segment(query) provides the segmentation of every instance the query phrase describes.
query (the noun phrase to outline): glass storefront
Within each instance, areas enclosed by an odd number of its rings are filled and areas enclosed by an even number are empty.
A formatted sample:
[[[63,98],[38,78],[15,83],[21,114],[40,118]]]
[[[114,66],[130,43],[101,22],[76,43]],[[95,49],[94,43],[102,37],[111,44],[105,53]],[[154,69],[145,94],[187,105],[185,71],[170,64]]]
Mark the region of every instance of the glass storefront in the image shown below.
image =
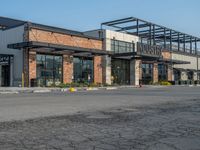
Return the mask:
[[[11,65],[13,62],[13,56],[11,55],[0,54],[0,86],[7,87],[11,85],[12,84],[11,81]]]
[[[193,71],[189,71],[187,72],[188,80],[193,80],[194,72]]]
[[[153,64],[150,64],[146,63],[148,64],[143,63],[142,66],[142,84],[151,84],[149,83],[153,82]]]
[[[122,41],[112,39],[111,42],[111,50],[115,52],[113,53],[127,53],[135,51],[134,50],[134,48],[135,44],[133,43]]]
[[[181,79],[181,71],[179,70],[174,70],[176,69],[173,70],[174,78],[175,83],[176,81],[180,81]]]
[[[125,85],[131,84],[130,83],[130,61],[128,60],[112,59],[112,67],[111,65],[112,69],[111,68],[112,72],[112,76],[113,80],[112,78],[114,84]]]
[[[74,70],[74,82],[81,83],[92,83],[94,80],[94,74],[93,63],[93,59],[91,58],[79,57],[75,57],[73,58],[74,68],[73,66]]]
[[[167,81],[167,77],[168,71],[167,72],[168,69],[166,64],[158,64],[158,80],[161,81]]]
[[[38,86],[47,86],[60,85],[58,84],[62,83],[62,56],[49,55],[37,54],[36,58],[37,66],[37,71],[36,69],[37,75],[37,82]]]

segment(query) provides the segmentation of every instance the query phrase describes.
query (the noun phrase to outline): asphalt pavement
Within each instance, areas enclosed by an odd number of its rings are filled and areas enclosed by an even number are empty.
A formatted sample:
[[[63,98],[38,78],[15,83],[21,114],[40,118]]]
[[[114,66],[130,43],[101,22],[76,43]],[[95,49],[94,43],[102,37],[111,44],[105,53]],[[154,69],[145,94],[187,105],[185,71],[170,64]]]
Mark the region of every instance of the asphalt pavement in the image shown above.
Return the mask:
[[[133,150],[137,149],[158,150],[198,150],[200,146],[200,87],[179,87],[172,86],[170,87],[157,87],[135,88],[127,88],[115,90],[83,91],[72,93],[67,92],[35,93],[28,93],[0,95],[0,149],[5,150],[41,150],[46,149],[51,150],[103,150]]]

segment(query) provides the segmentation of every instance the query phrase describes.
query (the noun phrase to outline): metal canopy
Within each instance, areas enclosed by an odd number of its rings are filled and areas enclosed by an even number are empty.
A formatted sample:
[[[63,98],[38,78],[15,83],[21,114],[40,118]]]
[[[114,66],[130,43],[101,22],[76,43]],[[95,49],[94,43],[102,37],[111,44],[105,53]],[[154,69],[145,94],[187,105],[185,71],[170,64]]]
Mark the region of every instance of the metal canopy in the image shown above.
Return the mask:
[[[10,28],[16,26],[22,25],[23,24],[27,22],[19,20],[9,18],[3,17],[0,16],[0,29],[5,29]]]
[[[163,62],[175,64],[190,64],[190,62],[188,61],[176,60],[172,59],[174,60],[168,59],[164,58],[166,59],[159,59],[159,62]]]
[[[168,28],[163,26],[159,25],[140,19],[134,17],[130,17],[128,18],[120,19],[102,23],[102,25],[101,23],[102,30],[104,26],[109,27],[119,32],[125,32],[129,34],[135,35],[140,37],[142,42],[142,40],[146,40],[147,43],[151,45],[162,45],[164,49],[170,50],[174,50],[181,51],[193,54],[197,54],[198,49],[197,46],[199,41],[200,43],[200,38]],[[174,45],[176,45],[177,49],[174,49]]]
[[[68,51],[75,53],[88,53],[96,55],[111,55],[111,52],[106,51],[97,49],[91,49],[78,47],[74,47],[65,45],[55,44],[40,42],[31,41],[29,42],[25,42],[12,44],[8,44],[7,47],[13,49],[18,49],[20,50],[26,48],[34,49],[45,48],[49,48],[54,50],[54,52],[62,52],[60,51],[64,52],[66,51],[70,52]]]

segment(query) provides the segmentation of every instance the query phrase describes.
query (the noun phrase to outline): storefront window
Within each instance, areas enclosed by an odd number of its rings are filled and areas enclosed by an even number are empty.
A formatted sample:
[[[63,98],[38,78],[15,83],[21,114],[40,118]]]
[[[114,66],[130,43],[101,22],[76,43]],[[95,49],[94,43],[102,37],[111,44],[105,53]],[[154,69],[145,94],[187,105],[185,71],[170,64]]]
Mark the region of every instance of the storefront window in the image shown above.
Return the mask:
[[[37,54],[37,78],[38,86],[48,86],[59,85],[62,81],[62,56],[46,55],[41,54]]]
[[[147,64],[143,63],[142,66],[142,84],[150,84],[153,80],[153,64]]]
[[[93,60],[92,58],[76,57],[75,56],[73,60],[74,64],[74,82],[83,83],[92,83],[94,81]]]
[[[167,76],[168,72],[167,69],[167,65],[165,64],[158,64],[158,77],[159,81],[166,81],[167,80]]]
[[[116,53],[124,53],[133,52],[134,50],[134,43],[127,42],[116,40],[111,40],[111,50],[115,52]]]
[[[180,81],[181,79],[181,71],[179,70],[174,70],[174,81]]]
[[[193,71],[189,71],[187,72],[188,78],[188,80],[193,80],[193,75],[194,75]]]
[[[115,84],[126,85],[130,84],[130,61],[126,60],[113,59],[112,62],[112,71],[113,83]]]

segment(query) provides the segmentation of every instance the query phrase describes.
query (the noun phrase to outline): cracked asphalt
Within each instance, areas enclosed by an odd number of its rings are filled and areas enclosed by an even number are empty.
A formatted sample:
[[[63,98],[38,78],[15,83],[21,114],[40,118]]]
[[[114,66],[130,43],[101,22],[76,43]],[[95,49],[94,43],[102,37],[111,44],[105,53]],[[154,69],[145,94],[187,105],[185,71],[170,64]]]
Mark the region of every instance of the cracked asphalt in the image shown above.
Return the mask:
[[[79,101],[77,102],[77,106],[69,101],[67,101],[68,105],[73,104],[77,110],[72,112],[67,111],[60,114],[50,111],[49,115],[41,116],[30,116],[27,109],[25,112],[29,114],[25,117],[7,120],[5,119],[1,119],[0,124],[0,150],[136,150],[200,150],[200,100],[199,87],[170,87],[168,88],[127,89],[112,91],[95,91],[72,94],[55,93],[38,95],[38,94],[7,96],[0,96],[0,113],[2,107],[11,107],[12,101],[16,101],[30,96],[33,100],[38,98],[43,99],[48,96],[48,100],[50,97],[59,103],[60,103],[58,95],[66,99],[69,97],[75,101],[81,98],[81,100],[85,102],[85,105],[92,107],[85,110],[85,107],[78,107]],[[89,98],[100,101],[101,102],[89,105],[90,102]],[[4,100],[8,100],[7,104]],[[29,105],[33,105],[32,101]],[[116,102],[115,106],[112,102]],[[106,100],[101,101],[102,98]],[[27,106],[29,103],[25,102]],[[116,99],[117,96],[120,100]],[[103,103],[105,105],[99,105]]]

